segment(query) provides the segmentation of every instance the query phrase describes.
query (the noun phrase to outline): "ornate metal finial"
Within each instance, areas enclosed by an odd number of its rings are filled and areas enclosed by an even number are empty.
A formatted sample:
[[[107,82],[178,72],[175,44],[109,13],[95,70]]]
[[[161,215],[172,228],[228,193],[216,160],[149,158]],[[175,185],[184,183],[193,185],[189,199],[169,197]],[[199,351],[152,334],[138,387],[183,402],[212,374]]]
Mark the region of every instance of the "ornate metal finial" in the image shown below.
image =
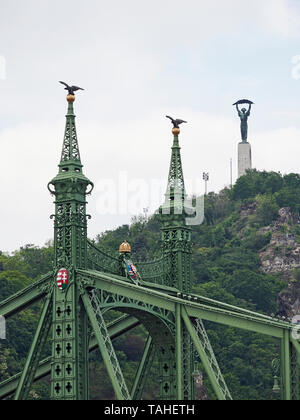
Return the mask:
[[[252,101],[245,99],[243,99],[232,105],[237,107],[236,108],[239,116],[241,120],[241,135],[243,143],[247,143],[248,135],[248,116],[249,118],[251,112],[251,108],[254,103]],[[250,105],[249,106],[248,110],[245,108],[239,109],[239,105],[243,105],[244,104]]]
[[[75,100],[75,92],[79,90],[85,90],[81,88],[76,86],[69,86],[69,85],[62,81],[58,82],[62,84],[65,86],[65,90],[69,91],[68,92],[68,94],[67,98],[68,102],[74,102]]]
[[[184,123],[188,123],[186,121],[179,119],[173,119],[172,117],[168,116],[165,117],[169,119],[170,119],[173,125],[173,131],[172,131],[174,135],[179,135],[180,133],[180,125]]]
[[[119,251],[121,253],[131,253],[131,248],[130,244],[126,241],[124,241],[121,245]]]

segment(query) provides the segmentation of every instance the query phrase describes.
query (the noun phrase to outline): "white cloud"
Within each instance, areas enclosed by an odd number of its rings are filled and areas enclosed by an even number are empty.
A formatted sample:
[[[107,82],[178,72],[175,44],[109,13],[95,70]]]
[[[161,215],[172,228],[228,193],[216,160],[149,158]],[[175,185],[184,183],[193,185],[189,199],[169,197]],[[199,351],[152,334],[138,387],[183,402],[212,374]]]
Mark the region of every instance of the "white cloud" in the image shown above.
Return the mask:
[[[271,32],[284,37],[289,37],[300,36],[300,22],[299,5],[293,0],[260,0],[261,23],[262,27],[263,27]]]
[[[0,249],[11,250],[29,242],[41,245],[47,240],[52,238],[52,223],[48,218],[54,212],[53,200],[46,189],[47,183],[57,174],[57,165],[59,161],[64,128],[61,122],[50,125],[44,124],[28,123],[0,133],[0,145],[2,152],[2,160],[0,178],[0,191],[5,200],[5,205],[1,207],[1,219],[6,221],[1,228]],[[166,184],[170,159],[170,150],[172,143],[171,125],[164,118],[164,112],[160,110],[144,119],[113,124],[98,124],[90,125],[79,119],[77,125],[81,155],[84,166],[84,173],[95,183],[96,188],[89,202],[88,211],[93,215],[89,232],[92,237],[104,230],[129,221],[132,215],[113,215],[104,217],[97,214],[97,207],[101,192],[96,189],[102,179],[110,179],[117,183],[119,174],[125,172],[129,183],[141,179],[149,186],[154,179]],[[190,185],[195,185],[195,180],[202,179],[202,172],[210,172],[209,190],[217,191],[230,184],[230,158],[233,158],[235,175],[237,170],[237,146],[239,139],[239,124],[235,117],[230,119],[186,109],[175,108],[169,110],[171,115],[186,118],[190,124],[182,126],[181,141],[184,174]],[[299,172],[300,130],[292,126],[271,131],[252,133],[253,163],[256,168],[286,172]],[[141,203],[140,213],[148,203]],[[188,184],[188,193],[194,193],[190,189]],[[163,200],[163,190],[160,199]],[[127,196],[129,204],[131,198]]]
[[[5,222],[1,230],[0,249],[11,250],[27,243],[33,243],[41,245],[47,240],[52,238],[52,223],[48,217],[54,212],[53,201],[46,188],[48,182],[56,175],[62,141],[63,127],[60,122],[51,126],[44,124],[26,124],[0,133],[0,146],[3,151],[0,179],[0,191],[5,200],[5,205],[1,207],[1,217]],[[88,212],[94,216],[89,225],[89,234],[92,238],[102,231],[129,222],[132,214],[104,216],[98,215],[97,208],[101,192],[97,191],[97,187],[102,179],[110,179],[117,183],[120,172],[125,173],[131,186],[134,181],[141,180],[149,186],[154,179],[162,182],[166,187],[172,142],[171,125],[165,120],[163,111],[149,115],[146,119],[113,125],[94,124],[90,125],[79,119],[77,124],[81,154],[85,175],[95,183],[96,189],[89,199]],[[183,166],[185,178],[190,181],[187,187],[188,193],[196,192],[190,190],[190,185],[195,185],[195,180],[202,179],[202,172],[210,172],[209,190],[217,191],[230,184],[230,157],[234,160],[234,175],[237,170],[237,146],[240,134],[238,121],[234,118],[230,119],[186,109],[170,109],[170,114],[187,119],[190,124],[182,126],[181,141]],[[300,148],[300,130],[292,127],[266,132],[253,133],[250,140],[253,148],[253,161],[256,168],[286,172],[298,172]],[[129,191],[128,202],[133,208],[133,196]],[[147,199],[145,203],[140,203],[140,213],[148,204]],[[162,190],[160,201],[164,199]]]
[[[284,127],[280,129],[257,133],[253,137],[252,148],[253,146],[253,152],[254,166],[260,170],[275,171],[283,174],[292,173],[300,173],[299,155],[300,151],[300,129],[295,127]]]
[[[240,137],[238,120],[233,113],[231,119],[205,111],[207,100],[215,100],[217,105],[234,100],[228,92],[236,94],[237,79],[250,96],[257,85],[263,85],[263,80],[257,80],[260,63],[254,63],[256,72],[245,71],[242,66],[234,85],[228,86],[228,78],[222,74],[222,63],[220,63],[220,75],[216,83],[221,89],[216,98],[206,97],[201,89],[210,75],[201,53],[206,40],[225,40],[243,36],[252,41],[257,30],[259,38],[255,42],[265,43],[264,34],[285,37],[299,35],[298,18],[300,8],[290,1],[278,0],[252,0],[248,3],[237,0],[189,0],[184,3],[178,0],[143,2],[135,0],[106,2],[93,0],[80,1],[30,0],[23,2],[13,0],[2,5],[0,21],[2,48],[0,52],[7,62],[6,81],[0,81],[1,94],[0,109],[0,144],[2,161],[0,168],[0,191],[2,195],[1,221],[0,249],[12,250],[28,242],[40,244],[52,237],[52,222],[48,219],[54,208],[46,186],[57,171],[64,129],[64,93],[59,90],[58,80],[79,84],[86,88],[76,103],[79,140],[85,174],[96,183],[103,178],[116,178],[119,171],[128,171],[128,179],[167,180],[172,138],[168,122],[164,118],[166,113],[189,120],[189,124],[182,128],[181,142],[185,177],[191,180],[201,178],[203,172],[210,172],[210,190],[219,190],[230,183],[230,158],[233,158],[236,174],[237,146]],[[299,131],[295,128],[286,128],[284,112],[290,115],[292,110],[284,108],[280,119],[282,129],[252,134],[254,164],[260,169],[297,170],[299,152]],[[130,220],[130,215],[118,217],[97,217],[98,190],[89,200],[89,211],[94,217],[90,224],[90,235],[94,236],[102,230]],[[236,63],[226,63],[230,72],[230,64],[236,72]],[[238,61],[241,50],[236,51]],[[192,97],[194,106],[188,105]],[[217,48],[213,53],[218,56]]]

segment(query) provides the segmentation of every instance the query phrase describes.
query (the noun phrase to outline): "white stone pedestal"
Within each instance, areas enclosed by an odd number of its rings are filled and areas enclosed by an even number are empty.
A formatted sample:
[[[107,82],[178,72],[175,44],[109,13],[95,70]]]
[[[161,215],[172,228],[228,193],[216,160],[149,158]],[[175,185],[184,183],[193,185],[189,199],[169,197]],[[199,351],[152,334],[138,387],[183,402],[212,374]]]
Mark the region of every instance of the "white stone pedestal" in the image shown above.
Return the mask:
[[[250,143],[239,143],[238,148],[238,178],[239,178],[244,175],[245,175],[247,170],[252,169],[252,158],[251,147]]]

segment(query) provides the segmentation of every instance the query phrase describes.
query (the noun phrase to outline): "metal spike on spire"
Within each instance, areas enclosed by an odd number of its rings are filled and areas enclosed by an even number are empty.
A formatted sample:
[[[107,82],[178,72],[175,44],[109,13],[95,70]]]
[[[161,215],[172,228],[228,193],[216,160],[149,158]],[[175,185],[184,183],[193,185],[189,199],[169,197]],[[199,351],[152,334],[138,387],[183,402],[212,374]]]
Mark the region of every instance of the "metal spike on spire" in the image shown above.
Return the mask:
[[[77,135],[75,121],[75,117],[73,109],[73,102],[68,99],[69,105],[68,109],[68,113],[66,116],[66,126],[62,152],[61,159],[61,164],[73,162],[79,164],[81,164],[80,154],[79,151]]]
[[[48,188],[52,195],[54,191],[49,188],[50,185],[56,185],[63,180],[66,181],[67,179],[74,180],[75,178],[81,180],[82,189],[82,193],[85,194],[86,187],[89,185],[93,186],[92,182],[85,177],[82,171],[83,166],[81,160],[76,129],[74,109],[73,105],[75,101],[75,95],[70,93],[66,97],[68,104],[68,109],[66,117],[66,124],[61,157],[59,167],[59,174],[49,183]],[[69,92],[76,87],[72,86],[70,87],[63,82]]]
[[[181,157],[179,142],[179,138],[180,130],[179,125],[186,122],[182,120],[175,120],[170,117],[166,117],[171,119],[174,126],[172,132],[174,136],[174,141],[173,143],[171,160],[169,173],[167,190],[166,197],[173,201],[176,199],[183,202],[186,197],[185,187],[184,180]]]
[[[82,90],[84,89],[74,86],[70,86],[63,82],[59,82],[67,87],[64,88],[69,92],[67,97],[68,107],[68,112],[66,118],[66,125],[65,134],[62,153],[61,160],[61,165],[65,166],[66,163],[72,163],[78,165],[80,172],[82,167],[81,163],[79,150],[76,129],[75,120],[76,116],[74,114],[73,104],[75,100],[74,92],[78,90]]]

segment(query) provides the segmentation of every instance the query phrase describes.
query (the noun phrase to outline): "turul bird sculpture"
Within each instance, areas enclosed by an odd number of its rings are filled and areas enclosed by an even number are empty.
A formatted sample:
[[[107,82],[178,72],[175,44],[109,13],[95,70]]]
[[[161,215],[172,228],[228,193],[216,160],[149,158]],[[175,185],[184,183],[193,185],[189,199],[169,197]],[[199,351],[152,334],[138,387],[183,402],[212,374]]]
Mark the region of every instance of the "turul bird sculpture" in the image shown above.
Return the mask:
[[[177,129],[181,128],[179,126],[184,123],[188,123],[187,122],[183,120],[177,119],[176,120],[169,116],[167,116],[165,117],[171,120],[173,125],[174,125],[174,128],[179,128]]]
[[[85,90],[81,88],[76,86],[70,86],[64,82],[62,81],[58,82],[62,84],[65,86],[65,90],[67,90],[68,91],[70,95],[74,95],[75,91],[81,90]]]

